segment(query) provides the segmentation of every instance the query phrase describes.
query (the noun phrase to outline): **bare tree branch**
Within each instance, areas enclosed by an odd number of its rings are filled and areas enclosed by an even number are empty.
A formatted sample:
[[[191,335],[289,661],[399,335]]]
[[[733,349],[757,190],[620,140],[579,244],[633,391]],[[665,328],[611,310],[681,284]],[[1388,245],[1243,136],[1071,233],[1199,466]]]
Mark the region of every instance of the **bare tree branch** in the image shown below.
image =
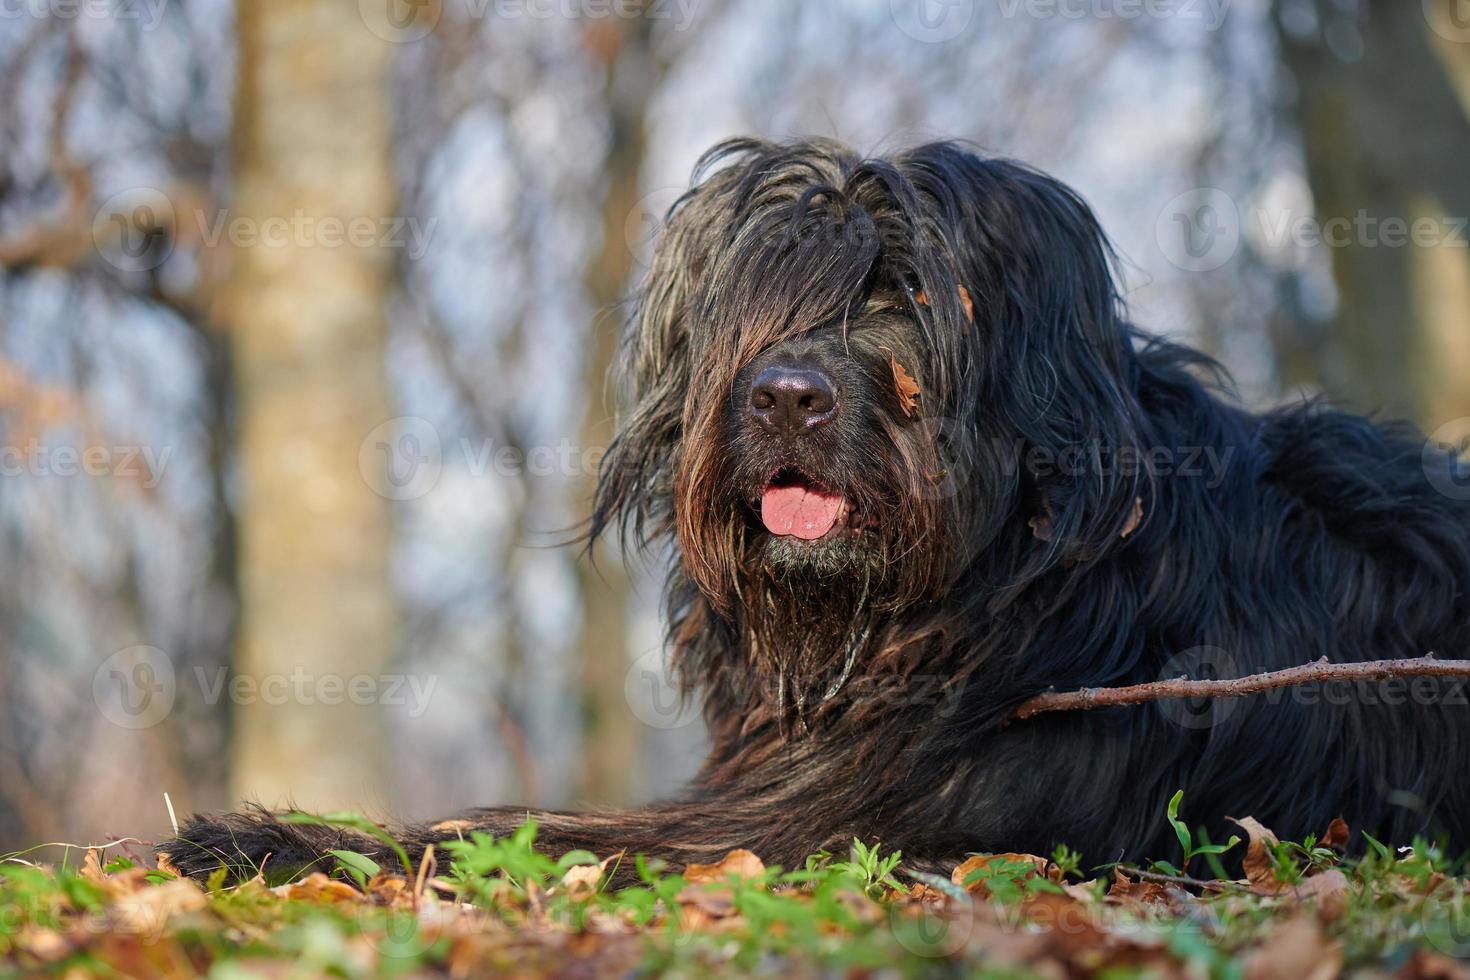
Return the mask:
[[[1236,678],[1209,680],[1192,680],[1185,677],[1114,688],[1089,688],[1068,692],[1047,691],[1028,700],[1015,709],[1013,719],[1024,720],[1042,713],[1130,705],[1166,699],[1221,698],[1241,697],[1280,688],[1330,681],[1380,681],[1392,678],[1428,676],[1470,677],[1470,660],[1438,660],[1431,654],[1424,657],[1351,663],[1332,663],[1323,658],[1311,664]]]

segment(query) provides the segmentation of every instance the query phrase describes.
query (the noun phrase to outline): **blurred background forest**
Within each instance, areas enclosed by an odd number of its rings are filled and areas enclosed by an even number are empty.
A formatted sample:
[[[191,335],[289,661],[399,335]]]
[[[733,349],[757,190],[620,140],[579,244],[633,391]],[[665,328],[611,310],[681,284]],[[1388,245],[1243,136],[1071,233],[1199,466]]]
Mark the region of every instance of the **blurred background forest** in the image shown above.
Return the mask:
[[[243,797],[423,818],[482,803],[624,803],[670,791],[700,759],[700,724],[660,687],[659,562],[627,565],[604,547],[595,568],[563,542],[586,515],[591,477],[618,399],[603,383],[628,291],[644,268],[661,219],[703,148],[733,134],[829,134],[873,152],[948,135],[1035,163],[1073,184],[1093,203],[1126,259],[1126,294],[1138,322],[1216,353],[1256,406],[1322,391],[1356,408],[1410,417],[1448,442],[1470,434],[1470,3],[1460,0],[184,0],[0,0],[0,852],[45,840],[166,833],[165,790],[179,812],[228,806]]]

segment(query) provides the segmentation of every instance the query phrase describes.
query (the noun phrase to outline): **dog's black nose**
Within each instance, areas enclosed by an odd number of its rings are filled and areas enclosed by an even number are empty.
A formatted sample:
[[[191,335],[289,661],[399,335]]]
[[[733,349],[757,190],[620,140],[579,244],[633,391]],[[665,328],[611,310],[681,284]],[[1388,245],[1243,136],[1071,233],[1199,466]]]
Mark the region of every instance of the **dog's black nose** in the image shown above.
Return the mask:
[[[812,367],[769,366],[760,371],[753,382],[750,395],[750,409],[753,419],[769,432],[792,438],[808,433],[831,421],[836,416],[837,400],[833,384],[826,374]]]

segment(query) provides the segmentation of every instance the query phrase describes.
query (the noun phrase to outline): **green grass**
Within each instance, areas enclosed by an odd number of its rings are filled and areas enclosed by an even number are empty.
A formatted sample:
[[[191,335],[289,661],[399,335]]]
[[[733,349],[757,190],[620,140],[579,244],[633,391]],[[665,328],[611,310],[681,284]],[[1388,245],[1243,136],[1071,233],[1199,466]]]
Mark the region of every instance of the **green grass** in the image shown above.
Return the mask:
[[[1179,835],[1185,861],[1137,870],[1094,865],[1064,847],[1048,858],[1004,854],[972,859],[949,877],[905,871],[901,855],[873,842],[854,841],[847,856],[814,855],[799,869],[782,870],[738,852],[721,864],[677,874],[642,857],[574,852],[554,858],[536,851],[534,823],[500,839],[477,834],[447,844],[408,876],[386,876],[369,859],[343,851],[332,877],[319,872],[274,889],[261,880],[225,888],[223,873],[203,886],[142,865],[142,854],[62,849],[44,866],[36,853],[10,856],[0,867],[0,976],[63,975],[370,976],[594,973],[848,975],[1029,977],[1066,975],[1238,977],[1285,974],[1455,976],[1470,955],[1470,894],[1461,869],[1423,840],[1400,852],[1373,841],[1362,858],[1349,858],[1317,838],[1278,842],[1252,829],[1249,841],[1212,845],[1184,825],[1177,796],[1164,816]],[[1245,858],[1247,879],[1220,882],[1226,856]],[[320,818],[378,835],[379,830],[353,814]],[[608,888],[609,875],[633,870],[637,884]]]

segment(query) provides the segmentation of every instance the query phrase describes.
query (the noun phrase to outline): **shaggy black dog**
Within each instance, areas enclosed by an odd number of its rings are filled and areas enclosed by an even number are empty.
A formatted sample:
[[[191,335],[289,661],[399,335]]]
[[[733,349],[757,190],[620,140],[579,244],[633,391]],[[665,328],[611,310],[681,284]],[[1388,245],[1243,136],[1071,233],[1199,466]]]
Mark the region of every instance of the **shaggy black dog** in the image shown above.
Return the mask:
[[[1011,719],[1016,705],[1039,692],[1190,676],[1234,676],[1309,663],[1464,653],[1470,640],[1470,482],[1454,456],[1413,433],[1309,404],[1257,416],[1218,396],[1216,372],[1204,357],[1140,333],[1123,317],[1109,247],[1087,205],[1069,188],[1027,167],[937,142],[888,159],[865,159],[834,143],[737,141],[714,148],[670,218],[625,341],[632,405],[601,471],[592,535],[620,531],[645,545],[671,542],[680,558],[667,594],[670,640],[684,685],[702,697],[714,748],[692,788],[680,799],[625,812],[534,813],[545,848],[643,852],[676,862],[710,861],[739,846],[785,866],[859,836],[935,866],[977,850],[1045,853],[1064,842],[1094,861],[1179,856],[1164,814],[1170,795],[1185,790],[1185,816],[1221,840],[1227,815],[1253,815],[1285,836],[1324,830],[1334,817],[1396,844],[1427,833],[1458,849],[1470,844],[1470,716],[1459,681],[1310,686],[1241,700],[1149,705]],[[342,846],[392,861],[381,845],[355,833],[283,824],[256,812],[193,818],[163,849],[181,869],[298,867]],[[503,834],[528,815],[519,807],[395,831],[412,850],[476,828]]]

